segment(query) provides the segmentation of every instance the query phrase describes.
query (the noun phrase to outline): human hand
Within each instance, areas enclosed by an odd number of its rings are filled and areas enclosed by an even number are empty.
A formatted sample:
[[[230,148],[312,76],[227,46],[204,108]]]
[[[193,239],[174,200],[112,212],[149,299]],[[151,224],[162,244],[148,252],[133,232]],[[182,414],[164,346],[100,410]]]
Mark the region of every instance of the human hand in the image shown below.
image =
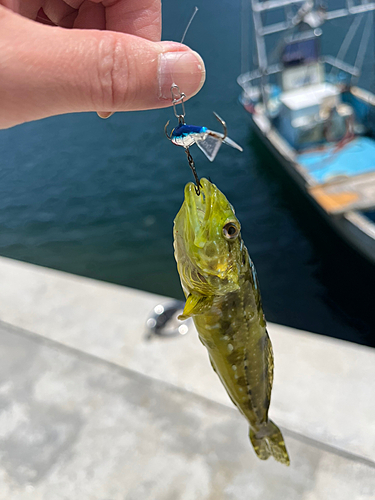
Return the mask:
[[[155,0],[0,0],[0,128],[6,128],[21,123],[54,115],[73,112],[98,111],[104,117],[112,112],[158,108],[171,105],[170,86],[175,82],[188,98],[196,94],[203,85],[205,77],[204,63],[199,55],[184,45],[174,42],[160,42],[161,30],[161,1]],[[44,22],[42,9],[55,26],[50,26],[35,21]]]

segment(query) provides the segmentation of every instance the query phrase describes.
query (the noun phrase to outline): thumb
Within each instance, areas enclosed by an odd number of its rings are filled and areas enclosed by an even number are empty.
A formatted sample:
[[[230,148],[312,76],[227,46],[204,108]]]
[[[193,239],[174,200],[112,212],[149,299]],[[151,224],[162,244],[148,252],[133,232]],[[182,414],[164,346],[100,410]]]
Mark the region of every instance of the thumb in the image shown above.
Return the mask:
[[[175,82],[188,98],[197,93],[204,83],[205,75],[204,63],[198,54],[183,45],[172,42],[154,42],[128,34],[106,31],[66,29],[38,24],[0,6],[0,104],[2,111],[0,118],[0,127],[5,128],[24,122],[58,114],[85,111],[123,111],[158,108],[171,105],[170,86]]]

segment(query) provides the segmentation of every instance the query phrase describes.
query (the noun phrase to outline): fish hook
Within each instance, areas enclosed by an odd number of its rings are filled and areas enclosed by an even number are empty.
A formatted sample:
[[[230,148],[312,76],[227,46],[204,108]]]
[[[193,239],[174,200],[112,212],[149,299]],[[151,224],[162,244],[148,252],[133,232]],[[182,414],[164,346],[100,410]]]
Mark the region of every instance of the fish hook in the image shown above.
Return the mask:
[[[188,163],[191,169],[196,183],[195,190],[197,195],[199,196],[200,194],[200,188],[202,187],[199,180],[195,167],[195,163],[188,148],[184,148],[187,156]],[[172,134],[169,134],[167,129],[170,122],[169,119],[164,127],[164,131],[167,138],[171,141],[172,141],[172,135],[174,128],[171,133]]]
[[[164,130],[165,134],[169,141],[170,140],[171,142],[172,138],[172,133],[170,134],[169,135],[167,129],[170,122],[170,120],[168,120],[164,128]],[[173,133],[173,130],[172,131]]]
[[[213,113],[215,117],[222,126],[224,131],[224,137],[222,138],[223,142],[227,137],[227,128],[226,123],[217,113],[213,112]]]
[[[200,188],[202,187],[200,183],[200,181],[195,168],[195,163],[190,153],[189,148],[185,148],[185,154],[186,152],[188,162],[194,176],[196,184],[195,189],[197,196],[201,195],[200,194]]]

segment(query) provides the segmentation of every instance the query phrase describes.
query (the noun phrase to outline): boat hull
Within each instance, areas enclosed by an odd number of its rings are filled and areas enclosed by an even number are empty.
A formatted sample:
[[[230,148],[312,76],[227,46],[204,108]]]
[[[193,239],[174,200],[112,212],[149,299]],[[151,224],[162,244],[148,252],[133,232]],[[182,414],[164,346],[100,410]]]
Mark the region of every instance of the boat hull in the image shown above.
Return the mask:
[[[296,155],[294,150],[289,146],[272,126],[267,117],[261,114],[257,115],[248,113],[251,118],[251,122],[254,130],[266,147],[282,166],[285,171],[294,181],[308,200],[338,235],[355,250],[373,264],[375,264],[375,225],[370,222],[367,222],[366,218],[356,211],[350,211],[338,214],[330,214],[312,197],[308,189],[308,180],[304,174],[302,166],[296,161]]]

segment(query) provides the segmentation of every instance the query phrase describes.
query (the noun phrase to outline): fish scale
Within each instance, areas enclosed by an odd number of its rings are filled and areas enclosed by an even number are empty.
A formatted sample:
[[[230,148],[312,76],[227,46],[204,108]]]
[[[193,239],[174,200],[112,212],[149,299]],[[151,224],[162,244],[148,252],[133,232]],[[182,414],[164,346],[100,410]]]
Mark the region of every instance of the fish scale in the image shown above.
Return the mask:
[[[231,297],[230,302],[234,303],[234,306],[225,307],[226,303],[221,297],[221,309],[220,318],[216,332],[207,328],[207,316],[196,316],[195,321],[200,337],[209,350],[211,359],[214,366],[219,366],[224,363],[231,367],[223,374],[224,370],[216,369],[216,372],[223,375],[219,375],[227,391],[238,407],[237,400],[241,399],[241,405],[248,419],[252,421],[254,426],[259,419],[264,419],[267,409],[252,398],[252,393],[255,389],[251,388],[251,374],[249,373],[247,348],[251,343],[253,335],[248,334],[252,331],[250,320],[246,319],[244,312],[244,300],[242,292],[237,292],[235,298]],[[219,343],[217,339],[221,337],[224,343],[221,349],[218,349]],[[228,345],[233,345],[233,350],[228,354]],[[244,388],[243,395],[239,394],[238,388]],[[264,376],[266,371],[264,366],[262,374]],[[225,325],[230,322],[230,329]],[[258,372],[254,372],[256,377]]]
[[[212,367],[218,375],[230,398],[250,424],[249,437],[257,455],[262,461],[272,456],[278,461],[289,466],[289,458],[281,432],[268,416],[273,379],[273,358],[272,347],[266,327],[255,268],[241,239],[239,222],[231,205],[215,185],[205,179],[201,179],[201,195],[197,195],[192,182],[185,187],[185,200],[175,220],[174,229],[174,241],[175,255],[182,286],[187,299],[181,318],[193,317],[200,339],[208,352]]]

